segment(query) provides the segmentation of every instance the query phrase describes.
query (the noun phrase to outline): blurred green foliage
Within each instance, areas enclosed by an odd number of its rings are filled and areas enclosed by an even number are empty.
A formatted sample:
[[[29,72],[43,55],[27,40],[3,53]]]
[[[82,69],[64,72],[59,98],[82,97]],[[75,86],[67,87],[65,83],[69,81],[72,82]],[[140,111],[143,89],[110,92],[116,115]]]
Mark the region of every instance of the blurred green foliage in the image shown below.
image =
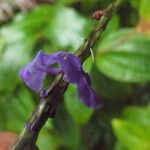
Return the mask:
[[[112,122],[115,134],[116,134],[119,143],[117,143],[116,149],[118,150],[126,149],[131,150],[135,150],[135,148],[138,150],[149,150],[150,146],[150,142],[149,144],[150,138],[150,105],[146,106],[148,107],[142,107],[144,108],[134,106],[126,108],[123,114],[123,119],[113,119]],[[119,148],[118,148],[118,144],[123,146]]]
[[[67,91],[60,102],[56,116],[54,119],[48,121],[42,130],[38,140],[38,146],[43,150],[69,149],[74,150],[100,149],[105,150],[150,150],[150,107],[149,105],[150,95],[150,21],[149,0],[126,0],[119,10],[111,20],[102,36],[93,50],[95,55],[95,62],[90,57],[84,62],[83,67],[90,75],[92,79],[92,86],[102,98],[104,105],[102,109],[98,110],[92,110],[83,105],[78,96],[76,91],[76,87],[72,85],[69,86]],[[18,76],[19,69],[33,58],[39,50],[44,49],[45,52],[49,53],[62,50],[73,52],[79,47],[92,28],[96,21],[90,18],[93,12],[108,5],[113,0],[87,0],[83,1],[69,0],[59,0],[53,4],[41,5],[37,6],[31,10],[26,12],[18,12],[12,20],[4,24],[0,24],[0,131],[12,131],[18,133],[21,131],[31,113],[34,109],[40,97],[25,86]],[[50,76],[46,81],[48,86],[54,77]]]
[[[87,123],[93,113],[93,110],[87,107],[81,102],[80,103],[80,99],[78,95],[77,96],[77,92],[74,91],[76,91],[76,87],[72,85],[69,85],[69,88],[66,90],[69,91],[65,93],[65,104],[69,114],[70,114],[75,121],[79,124],[83,124]]]
[[[148,0],[144,0],[140,2],[142,3],[141,4],[139,9],[141,10],[139,10],[140,16],[143,20],[149,20],[150,14],[150,8],[149,10],[150,1]]]
[[[150,57],[149,52],[150,42],[150,38],[145,35],[143,35],[131,29],[122,29],[111,33],[101,42],[97,52],[96,63],[97,67],[105,74],[115,79],[120,81],[133,82],[141,82],[150,81],[150,60],[149,62]]]

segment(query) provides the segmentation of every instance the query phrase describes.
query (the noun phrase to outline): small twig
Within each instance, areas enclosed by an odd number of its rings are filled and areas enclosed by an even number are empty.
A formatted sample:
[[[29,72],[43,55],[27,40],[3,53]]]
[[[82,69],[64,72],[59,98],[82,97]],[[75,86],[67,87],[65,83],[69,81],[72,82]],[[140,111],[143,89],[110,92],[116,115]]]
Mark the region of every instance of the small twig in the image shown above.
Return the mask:
[[[59,99],[64,93],[68,87],[68,83],[66,83],[63,79],[63,74],[61,74],[56,77],[55,81],[51,84],[51,86],[46,89],[47,96],[41,99],[40,103],[38,105],[35,110],[32,114],[27,124],[20,135],[17,142],[16,143],[13,147],[12,150],[37,150],[36,142],[40,131],[48,119],[49,117],[53,117],[55,113],[57,104]],[[81,60],[81,62],[84,62],[90,55],[91,54],[90,49],[94,49],[93,48],[96,42],[100,37],[101,33],[105,30],[107,24],[113,14],[117,9],[120,3],[117,3],[121,1],[115,1],[114,3],[109,6],[108,7],[105,11],[105,13],[97,23],[92,30],[81,47],[75,52],[75,55],[79,57]]]

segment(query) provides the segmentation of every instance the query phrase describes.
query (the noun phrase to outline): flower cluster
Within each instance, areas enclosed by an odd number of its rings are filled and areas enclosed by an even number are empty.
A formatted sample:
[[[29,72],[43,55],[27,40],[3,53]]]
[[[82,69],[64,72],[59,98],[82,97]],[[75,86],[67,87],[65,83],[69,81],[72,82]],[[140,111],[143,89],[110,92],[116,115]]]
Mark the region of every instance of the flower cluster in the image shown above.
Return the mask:
[[[50,54],[47,55],[42,52],[44,51],[39,51],[37,55],[33,61],[28,64],[20,70],[19,75],[21,78],[26,84],[29,87],[33,90],[37,92],[39,92],[42,88],[42,84],[44,79],[47,74],[58,74],[62,72],[64,73],[64,78],[63,78],[66,82],[76,84],[77,86],[78,93],[83,103],[88,106],[92,108],[100,108],[102,104],[99,97],[96,94],[91,87],[91,83],[89,75],[83,71],[81,63],[79,58],[76,56],[70,53],[63,52],[63,51]],[[53,64],[57,64],[60,66],[54,67],[54,66]]]

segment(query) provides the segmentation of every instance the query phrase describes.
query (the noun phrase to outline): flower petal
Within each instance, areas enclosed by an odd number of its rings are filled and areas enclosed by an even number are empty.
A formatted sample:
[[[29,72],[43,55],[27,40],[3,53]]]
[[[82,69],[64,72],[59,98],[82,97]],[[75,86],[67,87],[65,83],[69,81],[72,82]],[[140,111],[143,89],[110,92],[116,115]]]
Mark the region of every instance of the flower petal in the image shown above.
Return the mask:
[[[66,56],[67,53],[62,51],[54,53],[53,53],[45,56],[44,62],[46,66],[48,66],[52,64],[54,64],[60,59],[61,59]]]
[[[58,57],[57,59],[57,63],[60,64],[61,67],[65,75],[67,81],[73,83],[78,83],[81,75],[82,75],[82,68],[79,58],[72,54],[67,54],[63,57]]]
[[[73,83],[77,85],[79,95],[82,101],[88,106],[94,108],[100,108],[102,105],[100,99],[92,89],[90,86],[91,86],[91,81],[89,75],[83,71],[81,63],[79,58],[76,56],[72,54],[64,52],[59,52],[47,55],[45,54],[41,51],[39,51],[39,52],[33,61],[20,70],[19,75],[25,82],[30,88],[38,92],[39,91],[41,90],[42,86],[43,79],[45,78],[45,75],[50,73],[53,74],[57,74],[63,71],[65,81],[70,82],[68,83]],[[54,67],[50,65],[54,64],[56,63],[60,65],[60,67]]]
[[[21,79],[25,81],[26,85],[30,87],[32,89],[37,92],[40,91],[41,87],[42,89],[42,83],[44,78],[46,74],[46,73],[39,70],[34,66],[35,64],[31,62],[30,64],[29,64],[25,67],[20,70],[19,75]]]
[[[101,103],[100,98],[96,95],[95,91],[91,88],[87,81],[85,77],[83,76],[81,79],[81,80],[77,86],[78,86],[78,93],[80,97],[84,104],[88,106],[88,107],[95,108],[100,108],[102,105],[102,101]]]

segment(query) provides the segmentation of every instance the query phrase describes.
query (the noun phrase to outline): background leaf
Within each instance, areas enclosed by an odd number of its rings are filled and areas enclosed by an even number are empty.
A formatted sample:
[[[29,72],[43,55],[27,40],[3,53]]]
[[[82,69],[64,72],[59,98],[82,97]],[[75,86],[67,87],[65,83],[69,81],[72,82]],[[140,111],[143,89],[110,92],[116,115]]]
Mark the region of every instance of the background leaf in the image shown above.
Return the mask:
[[[148,0],[141,0],[140,10],[140,14],[141,20],[147,20],[148,21],[149,20],[150,21],[149,17],[150,19],[150,11],[149,7],[150,5],[150,1]]]
[[[110,78],[106,76],[101,72],[98,70],[96,66],[93,66],[90,75],[91,73],[92,83],[92,84],[98,94],[99,93],[104,99],[105,100],[113,100],[117,101],[117,100],[121,101],[124,100],[125,96],[126,98],[128,94],[127,90],[128,92],[127,87],[129,86],[125,83],[119,82]]]
[[[12,24],[5,27],[1,29],[2,37],[4,37],[7,43],[12,45],[12,42],[15,47],[14,49],[27,50],[33,49],[36,44],[34,43],[38,42],[38,48],[41,43],[41,46],[47,48],[52,49],[52,52],[53,51],[59,48],[68,48],[72,50],[76,49],[83,41],[83,39],[88,32],[91,26],[92,25],[90,20],[88,20],[77,13],[74,9],[68,8],[62,5],[58,5],[54,6],[42,5],[44,6],[39,6],[32,11],[27,13],[21,14],[18,15],[14,20]],[[64,18],[67,18],[67,21],[64,21]]]
[[[69,85],[69,88],[66,90],[69,91],[65,93],[65,104],[68,111],[68,112],[77,124],[86,124],[89,120],[93,113],[93,109],[91,109],[84,105],[81,101],[78,95],[77,94],[77,90],[75,86],[73,85]]]
[[[139,9],[142,1],[144,0],[129,0],[129,1],[134,8]]]
[[[52,124],[54,127],[54,133],[55,133],[58,138],[59,136],[60,142],[60,146],[64,147],[68,147],[70,149],[77,149],[79,148],[80,140],[80,134],[79,125],[74,122],[71,117],[69,117],[68,113],[65,111],[64,106],[60,105],[59,106],[59,110],[58,108],[57,116],[52,120]]]
[[[19,132],[24,125],[25,125],[25,121],[29,115],[32,110],[34,105],[32,97],[28,90],[24,89],[23,89],[18,93],[16,93],[16,96],[8,95],[4,97],[0,97],[0,130],[5,131],[10,131]],[[3,117],[4,115],[5,117],[5,118]]]
[[[150,142],[149,144],[150,138],[150,106],[149,106],[144,109],[145,108],[135,107],[131,107],[126,109],[124,113],[124,119],[113,119],[112,123],[114,130],[115,133],[119,141],[123,146],[129,150],[134,150],[136,146],[136,149],[139,150],[146,150],[150,149]]]
[[[101,71],[108,76],[119,81],[134,82],[138,83],[139,82],[143,82],[150,81],[150,60],[149,62],[150,56],[150,42],[149,38],[141,34],[135,32],[134,30],[125,29],[113,33],[111,34],[103,40],[100,46],[96,55],[96,64],[99,70]]]
[[[49,150],[49,149],[52,150],[56,150],[61,144],[60,137],[57,136],[53,129],[53,127],[51,128],[47,127],[48,122],[50,124],[52,123],[48,121],[46,124],[47,125],[43,128],[42,129],[39,136],[37,143],[37,144],[40,149]]]

